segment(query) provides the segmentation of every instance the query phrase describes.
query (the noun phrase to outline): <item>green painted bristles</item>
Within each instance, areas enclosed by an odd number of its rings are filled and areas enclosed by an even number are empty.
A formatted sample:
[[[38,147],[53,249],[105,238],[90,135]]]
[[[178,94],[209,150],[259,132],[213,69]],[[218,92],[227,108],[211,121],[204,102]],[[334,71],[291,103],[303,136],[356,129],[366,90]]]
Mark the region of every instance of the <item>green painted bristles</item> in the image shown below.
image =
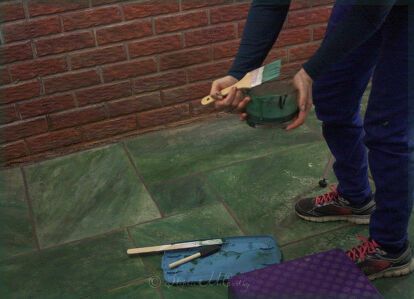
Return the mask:
[[[281,66],[281,61],[279,60],[277,60],[264,66],[263,74],[262,79],[262,83],[278,78],[280,76]]]

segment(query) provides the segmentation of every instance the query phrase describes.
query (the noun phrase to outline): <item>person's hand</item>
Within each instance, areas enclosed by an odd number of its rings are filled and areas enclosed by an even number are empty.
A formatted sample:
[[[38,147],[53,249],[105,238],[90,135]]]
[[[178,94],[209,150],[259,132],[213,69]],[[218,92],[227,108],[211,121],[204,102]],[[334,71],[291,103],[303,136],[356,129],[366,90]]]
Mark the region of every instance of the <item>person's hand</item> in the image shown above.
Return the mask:
[[[286,127],[286,130],[292,130],[302,125],[305,121],[313,105],[312,90],[313,81],[303,68],[293,77],[293,85],[298,92],[298,97],[297,102],[298,100],[299,113],[297,117]]]
[[[245,96],[242,91],[238,90],[233,87],[227,96],[221,96],[220,91],[228,87],[233,85],[239,81],[231,76],[226,76],[216,80],[212,84],[212,89],[211,87],[210,95],[216,100],[215,105],[216,109],[220,110],[224,110],[230,112],[236,111],[241,113],[245,108],[250,100],[250,98]]]

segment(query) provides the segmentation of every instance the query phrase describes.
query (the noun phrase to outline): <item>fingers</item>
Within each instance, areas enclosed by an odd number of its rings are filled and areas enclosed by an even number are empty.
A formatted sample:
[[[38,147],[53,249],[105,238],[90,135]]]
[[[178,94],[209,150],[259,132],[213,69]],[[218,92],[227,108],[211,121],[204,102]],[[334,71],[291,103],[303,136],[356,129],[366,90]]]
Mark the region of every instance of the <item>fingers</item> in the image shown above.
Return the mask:
[[[289,131],[294,129],[304,124],[307,116],[312,106],[312,84],[309,80],[305,79],[300,71],[293,79],[293,83],[294,87],[298,90],[298,94],[297,101],[299,109],[299,113],[296,119],[290,124],[285,129]]]
[[[296,119],[286,127],[286,130],[289,131],[297,128],[304,124],[305,121],[308,113],[305,111],[300,111]]]
[[[245,98],[241,100],[238,104],[236,109],[240,112],[244,111],[246,107],[251,100],[251,98],[249,97],[245,97]]]
[[[215,81],[212,83],[211,92],[210,90],[210,95],[215,95],[219,93],[220,93],[221,88],[222,89],[219,82]]]
[[[233,102],[237,92],[236,88],[231,88],[231,89],[228,95],[223,99],[215,102],[215,106],[217,109],[221,109],[226,108],[230,106],[231,106],[232,102]]]
[[[216,109],[223,109],[231,111],[237,110],[238,111],[242,111],[248,103],[250,100],[250,98],[244,96],[243,92],[239,90],[236,89],[238,88],[232,88],[229,93],[225,98],[217,100],[216,101],[215,103]]]

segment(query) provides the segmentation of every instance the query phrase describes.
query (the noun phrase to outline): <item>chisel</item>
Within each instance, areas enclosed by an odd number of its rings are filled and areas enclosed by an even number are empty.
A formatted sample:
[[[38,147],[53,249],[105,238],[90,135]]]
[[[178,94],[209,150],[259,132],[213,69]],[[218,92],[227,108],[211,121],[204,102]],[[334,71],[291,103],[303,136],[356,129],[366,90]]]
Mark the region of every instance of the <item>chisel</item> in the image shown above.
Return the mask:
[[[179,243],[175,243],[163,245],[147,247],[137,248],[128,249],[127,252],[128,255],[141,254],[148,253],[152,253],[168,251],[183,249],[194,248],[212,245],[222,245],[224,240],[220,239],[213,239],[211,240],[207,240],[187,242]]]

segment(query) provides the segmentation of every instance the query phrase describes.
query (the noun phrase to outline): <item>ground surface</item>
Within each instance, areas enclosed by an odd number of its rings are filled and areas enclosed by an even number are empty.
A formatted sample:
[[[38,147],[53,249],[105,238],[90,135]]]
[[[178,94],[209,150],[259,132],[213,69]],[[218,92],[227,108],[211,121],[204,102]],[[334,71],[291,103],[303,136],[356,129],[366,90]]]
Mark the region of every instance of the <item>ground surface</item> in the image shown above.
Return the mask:
[[[226,286],[197,286],[175,287],[159,283],[162,276],[159,268],[162,256],[127,258],[126,248],[184,240],[241,235],[264,234],[274,235],[281,247],[286,260],[337,247],[345,249],[357,243],[355,234],[367,234],[367,227],[340,222],[319,224],[302,221],[293,213],[293,204],[300,196],[324,192],[317,185],[329,155],[320,133],[320,126],[313,115],[307,125],[291,133],[275,130],[251,129],[232,116],[145,135],[124,142],[51,160],[21,168],[1,171],[0,216],[3,225],[0,231],[1,248],[0,273],[2,298],[227,298]],[[414,275],[403,278],[378,280],[374,283],[386,298],[414,298]],[[414,224],[412,220],[409,234],[414,239]]]

